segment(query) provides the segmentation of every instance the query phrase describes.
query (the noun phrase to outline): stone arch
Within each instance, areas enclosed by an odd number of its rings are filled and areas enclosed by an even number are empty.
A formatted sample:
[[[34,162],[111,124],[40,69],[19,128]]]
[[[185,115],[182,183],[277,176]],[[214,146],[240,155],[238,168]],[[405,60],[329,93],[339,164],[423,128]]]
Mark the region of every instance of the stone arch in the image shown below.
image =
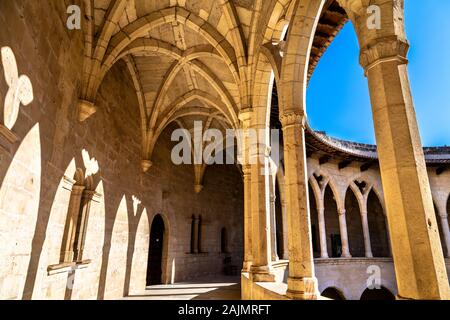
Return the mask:
[[[156,216],[160,216],[164,223],[164,240],[162,262],[162,284],[170,284],[174,283],[176,275],[175,274],[176,268],[175,264],[175,260],[173,256],[173,249],[176,244],[176,239],[172,235],[176,234],[176,230],[175,219],[172,213],[159,212],[153,215],[149,220],[149,221],[153,222]],[[151,223],[150,226],[151,229]]]
[[[270,124],[270,118],[271,100],[269,97],[272,93],[273,86],[274,80],[274,75],[272,66],[267,58],[264,54],[260,53],[258,59],[256,69],[255,78],[252,97],[254,113],[253,111],[253,124],[256,128],[260,129],[264,128],[268,128]]]
[[[167,247],[168,249],[167,241],[168,243],[166,228],[162,215],[156,214],[153,218],[151,222],[149,241],[148,246],[149,246],[148,253],[147,267],[146,282],[147,285],[158,285],[164,283],[164,277],[163,273],[166,265],[167,257]]]
[[[338,211],[341,211],[345,209],[345,204],[344,200],[345,194],[344,192],[342,196],[338,185],[334,179],[330,176],[327,175],[323,177],[327,178],[326,179],[326,186],[329,186],[332,191],[333,195],[335,198],[336,203]]]
[[[380,200],[373,188],[369,193],[367,199],[367,208],[369,229],[371,242],[372,252],[374,257],[390,257],[390,250],[388,232],[387,220]]]
[[[359,201],[356,194],[352,188],[348,188],[346,192],[345,199],[346,220],[347,226],[347,230],[349,245],[349,250],[353,257],[365,257],[364,237],[362,225],[361,212],[361,198]]]
[[[293,20],[289,28],[286,46],[285,55],[283,59],[281,79],[282,84],[280,92],[281,101],[280,106],[280,114],[287,114],[293,111],[306,115],[306,89],[309,61],[310,53],[314,36],[323,6],[326,1],[320,0],[306,0],[304,1],[297,1],[294,8],[294,13]]]
[[[310,210],[311,232],[313,254],[315,258],[320,258],[320,246],[319,231],[318,214],[317,205],[322,202],[316,202],[321,200],[317,198],[316,191],[314,191],[314,180],[310,178],[309,187],[309,196]]]
[[[344,295],[341,290],[338,289],[334,287],[329,287],[322,291],[321,296],[334,300],[346,300]]]

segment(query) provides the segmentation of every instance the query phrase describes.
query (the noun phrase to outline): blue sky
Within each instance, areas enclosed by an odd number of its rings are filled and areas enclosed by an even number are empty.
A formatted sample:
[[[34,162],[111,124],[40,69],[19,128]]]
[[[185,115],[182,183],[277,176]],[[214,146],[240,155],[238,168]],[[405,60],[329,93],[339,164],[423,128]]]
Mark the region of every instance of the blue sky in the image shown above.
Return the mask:
[[[407,0],[405,6],[407,36],[411,46],[409,54],[409,72],[412,90],[422,141],[425,146],[435,146],[450,145],[450,38],[448,34],[450,27],[450,0],[435,0],[419,1]],[[355,32],[352,25],[348,23],[328,49],[316,69],[311,79],[307,93],[307,111],[310,124],[314,129],[324,131],[331,136],[342,139],[365,143],[375,143],[373,126],[367,81],[358,62],[359,50]]]

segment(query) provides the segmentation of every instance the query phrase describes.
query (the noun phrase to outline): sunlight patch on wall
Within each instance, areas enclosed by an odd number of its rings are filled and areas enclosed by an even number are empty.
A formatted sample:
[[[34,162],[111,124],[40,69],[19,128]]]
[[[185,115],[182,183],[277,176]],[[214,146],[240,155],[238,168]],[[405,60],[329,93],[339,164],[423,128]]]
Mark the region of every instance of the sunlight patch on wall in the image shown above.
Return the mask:
[[[25,137],[15,155],[3,181],[0,192],[0,299],[21,299],[27,273],[35,230],[39,207],[41,183],[41,152],[39,124],[36,124]]]

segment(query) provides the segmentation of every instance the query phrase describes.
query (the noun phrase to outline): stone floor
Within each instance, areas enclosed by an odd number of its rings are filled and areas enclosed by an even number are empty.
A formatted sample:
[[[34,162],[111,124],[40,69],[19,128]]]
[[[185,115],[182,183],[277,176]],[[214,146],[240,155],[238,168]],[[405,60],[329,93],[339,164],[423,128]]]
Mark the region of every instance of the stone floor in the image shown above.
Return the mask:
[[[130,300],[241,300],[241,294],[240,281],[239,277],[228,277],[222,276],[209,279],[207,278],[190,282],[179,283],[171,285],[159,285],[147,287],[145,291],[140,294],[130,296],[124,299]]]

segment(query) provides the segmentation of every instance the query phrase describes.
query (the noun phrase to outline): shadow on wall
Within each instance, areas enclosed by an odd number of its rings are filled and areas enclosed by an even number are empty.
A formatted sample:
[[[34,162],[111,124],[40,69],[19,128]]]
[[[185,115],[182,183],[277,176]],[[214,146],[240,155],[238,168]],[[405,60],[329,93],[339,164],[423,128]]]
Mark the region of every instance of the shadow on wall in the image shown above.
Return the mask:
[[[62,241],[67,222],[66,219],[71,200],[71,191],[75,184],[76,169],[80,159],[72,159],[63,176],[45,180],[47,188],[42,188],[42,170],[49,168],[42,166],[40,127],[37,123],[27,134],[16,151],[3,180],[0,190],[0,240],[2,244],[0,251],[1,266],[0,271],[0,299],[75,299],[116,298],[146,289],[145,283],[149,238],[149,222],[147,211],[134,196],[123,195],[113,220],[107,210],[114,206],[113,201],[107,201],[104,183],[100,180],[94,188],[100,199],[90,204],[85,234],[85,243],[82,260],[89,261],[87,268],[78,268],[61,265],[59,271],[49,275],[48,266],[61,264]],[[59,179],[56,187],[48,188],[48,183]]]

